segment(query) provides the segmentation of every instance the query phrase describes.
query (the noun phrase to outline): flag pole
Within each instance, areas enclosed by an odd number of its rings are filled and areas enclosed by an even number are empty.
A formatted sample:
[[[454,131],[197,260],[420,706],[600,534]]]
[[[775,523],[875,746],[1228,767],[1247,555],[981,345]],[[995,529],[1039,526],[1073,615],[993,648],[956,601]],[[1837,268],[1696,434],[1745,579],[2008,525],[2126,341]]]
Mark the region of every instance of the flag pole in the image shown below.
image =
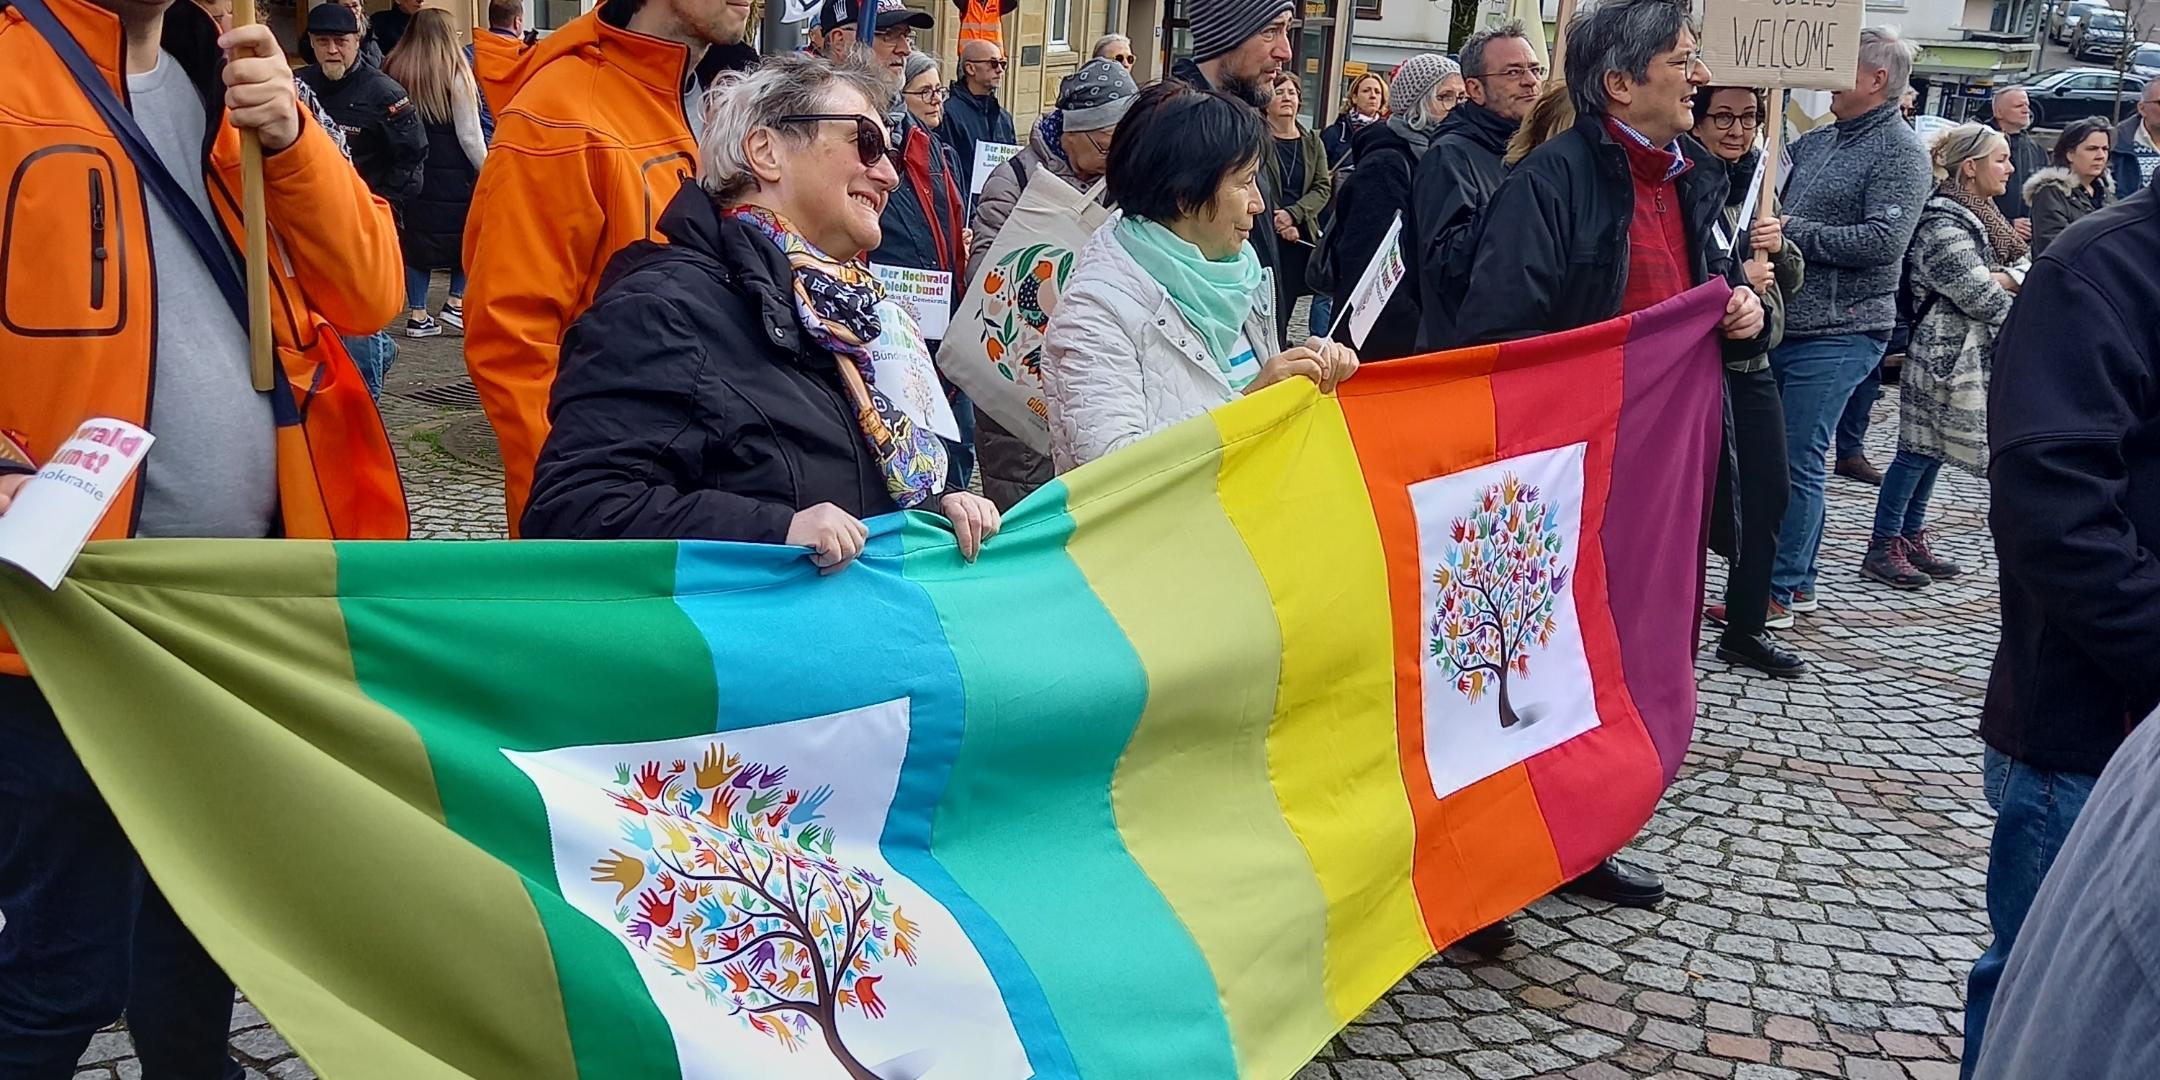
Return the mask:
[[[262,149],[258,131],[251,128],[241,130],[242,204],[244,227],[244,257],[249,320],[248,326],[250,370],[254,389],[260,393],[273,390],[274,340],[271,328],[269,266],[267,246],[267,213],[265,200]],[[257,21],[256,0],[234,0],[233,26],[254,25]]]
[[[1765,143],[1762,173],[1762,187],[1757,198],[1757,222],[1775,219],[1774,197],[1777,187],[1785,124],[1785,89],[1781,86],[1774,86],[1768,89],[1765,118]],[[1770,253],[1763,252],[1756,257],[1761,261],[1768,264]]]
[[[1564,53],[1569,26],[1577,10],[1577,0],[1560,0],[1549,62],[1548,80],[1556,80],[1564,77]]]

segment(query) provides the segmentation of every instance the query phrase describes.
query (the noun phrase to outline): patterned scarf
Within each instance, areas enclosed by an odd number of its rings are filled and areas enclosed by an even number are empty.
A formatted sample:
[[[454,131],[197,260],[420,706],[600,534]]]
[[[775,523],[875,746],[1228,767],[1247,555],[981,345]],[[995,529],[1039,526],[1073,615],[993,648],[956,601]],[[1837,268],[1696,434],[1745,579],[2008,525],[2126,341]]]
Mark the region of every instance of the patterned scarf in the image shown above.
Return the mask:
[[[780,249],[793,270],[793,294],[802,322],[814,341],[834,354],[843,385],[856,412],[857,421],[881,468],[888,492],[903,509],[923,505],[943,485],[949,458],[942,438],[917,424],[875,386],[870,345],[883,331],[877,309],[884,298],[883,287],[861,261],[835,261],[807,241],[783,217],[760,207],[738,206],[724,211],[724,216],[745,222],[760,231]]]
[[[1976,194],[1953,177],[1944,182],[1941,188],[1942,193],[1978,217],[1986,233],[1995,256],[1995,267],[2009,266],[2025,258],[2029,252],[2029,244],[2017,236],[2012,226],[1991,197]]]
[[[1062,145],[1063,125],[1063,115],[1061,110],[1052,110],[1043,115],[1036,125],[1036,133],[1048,149],[1070,168],[1072,164],[1069,157]]]

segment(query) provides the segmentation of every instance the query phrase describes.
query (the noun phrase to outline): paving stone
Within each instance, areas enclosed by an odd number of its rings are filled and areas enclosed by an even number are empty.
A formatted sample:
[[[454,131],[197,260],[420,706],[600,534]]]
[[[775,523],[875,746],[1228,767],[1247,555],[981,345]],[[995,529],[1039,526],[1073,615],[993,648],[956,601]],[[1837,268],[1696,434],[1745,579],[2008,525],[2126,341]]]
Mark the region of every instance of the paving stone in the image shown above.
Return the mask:
[[[1755,1028],[1755,1014],[1746,1009],[1718,1002],[1706,1004],[1705,1021],[1707,1027],[1730,1033],[1751,1034]]]
[[[1356,1059],[1334,1063],[1333,1068],[1337,1080],[1403,1080],[1404,1075],[1400,1067],[1391,1062],[1365,1059]]]
[[[1465,1034],[1463,1027],[1456,1024],[1442,1021],[1409,1024],[1404,1029],[1404,1035],[1417,1053],[1430,1056],[1472,1049],[1474,1045]]]
[[[1754,1037],[1713,1032],[1707,1035],[1706,1049],[1711,1055],[1743,1061],[1766,1063],[1772,1060],[1772,1045],[1768,1040]]]
[[[1640,1035],[1644,1041],[1676,1050],[1699,1050],[1704,1046],[1705,1034],[1700,1027],[1653,1018],[1646,1021]]]
[[[1790,1016],[1772,1016],[1764,1022],[1764,1034],[1775,1041],[1813,1045],[1823,1040],[1822,1032],[1813,1023]]]
[[[1879,1058],[1847,1057],[1844,1061],[1846,1080],[1909,1080],[1907,1073],[1899,1063]]]
[[[1479,1080],[1513,1080],[1531,1075],[1533,1070],[1517,1059],[1503,1052],[1492,1050],[1485,1050],[1464,1054],[1459,1059],[1459,1064]]]
[[[1353,1026],[1342,1033],[1341,1040],[1354,1052],[1365,1055],[1392,1055],[1413,1053],[1413,1049],[1402,1033],[1393,1028],[1378,1026]]]

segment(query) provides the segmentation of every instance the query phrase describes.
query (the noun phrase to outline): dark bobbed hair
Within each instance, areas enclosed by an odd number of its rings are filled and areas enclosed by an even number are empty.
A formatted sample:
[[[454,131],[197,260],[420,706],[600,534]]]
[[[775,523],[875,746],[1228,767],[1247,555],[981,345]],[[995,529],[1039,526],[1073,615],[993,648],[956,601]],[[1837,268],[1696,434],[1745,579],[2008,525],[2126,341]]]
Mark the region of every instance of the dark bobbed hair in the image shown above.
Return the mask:
[[[2052,164],[2059,167],[2068,167],[2070,153],[2096,133],[2108,134],[2112,145],[2113,129],[2106,118],[2094,116],[2082,118],[2065,125],[2050,154]]]
[[[1693,104],[1694,125],[1698,126],[1702,124],[1712,108],[1712,99],[1717,93],[1734,90],[1745,90],[1752,94],[1758,113],[1762,116],[1762,121],[1766,126],[1771,120],[1768,114],[1767,96],[1764,89],[1725,85],[1713,85],[1700,88],[1696,93]]]
[[[1639,84],[1649,81],[1651,64],[1657,55],[1675,47],[1681,31],[1693,28],[1688,4],[1669,0],[1608,0],[1576,15],[1566,34],[1565,75],[1578,115],[1604,117],[1610,107],[1603,76],[1617,71]]]
[[[1250,105],[1217,91],[1204,91],[1171,79],[1143,89],[1115,130],[1107,159],[1106,183],[1109,200],[1127,214],[1163,223],[1195,213],[1210,205],[1225,178],[1232,170],[1259,162],[1269,135],[1259,112]]]

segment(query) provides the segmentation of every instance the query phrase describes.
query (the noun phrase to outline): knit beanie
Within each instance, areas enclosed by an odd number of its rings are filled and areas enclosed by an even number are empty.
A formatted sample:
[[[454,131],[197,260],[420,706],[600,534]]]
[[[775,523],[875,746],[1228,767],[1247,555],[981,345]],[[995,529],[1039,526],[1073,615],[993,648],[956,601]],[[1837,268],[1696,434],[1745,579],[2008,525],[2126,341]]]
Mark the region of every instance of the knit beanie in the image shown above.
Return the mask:
[[[1230,52],[1256,35],[1278,16],[1294,10],[1293,0],[1188,0],[1188,24],[1193,46],[1192,60],[1196,63],[1205,62]]]
[[[1391,80],[1389,97],[1393,114],[1413,126],[1423,126],[1422,104],[1438,83],[1460,71],[1459,66],[1438,53],[1420,53],[1403,62],[1396,70]]]

